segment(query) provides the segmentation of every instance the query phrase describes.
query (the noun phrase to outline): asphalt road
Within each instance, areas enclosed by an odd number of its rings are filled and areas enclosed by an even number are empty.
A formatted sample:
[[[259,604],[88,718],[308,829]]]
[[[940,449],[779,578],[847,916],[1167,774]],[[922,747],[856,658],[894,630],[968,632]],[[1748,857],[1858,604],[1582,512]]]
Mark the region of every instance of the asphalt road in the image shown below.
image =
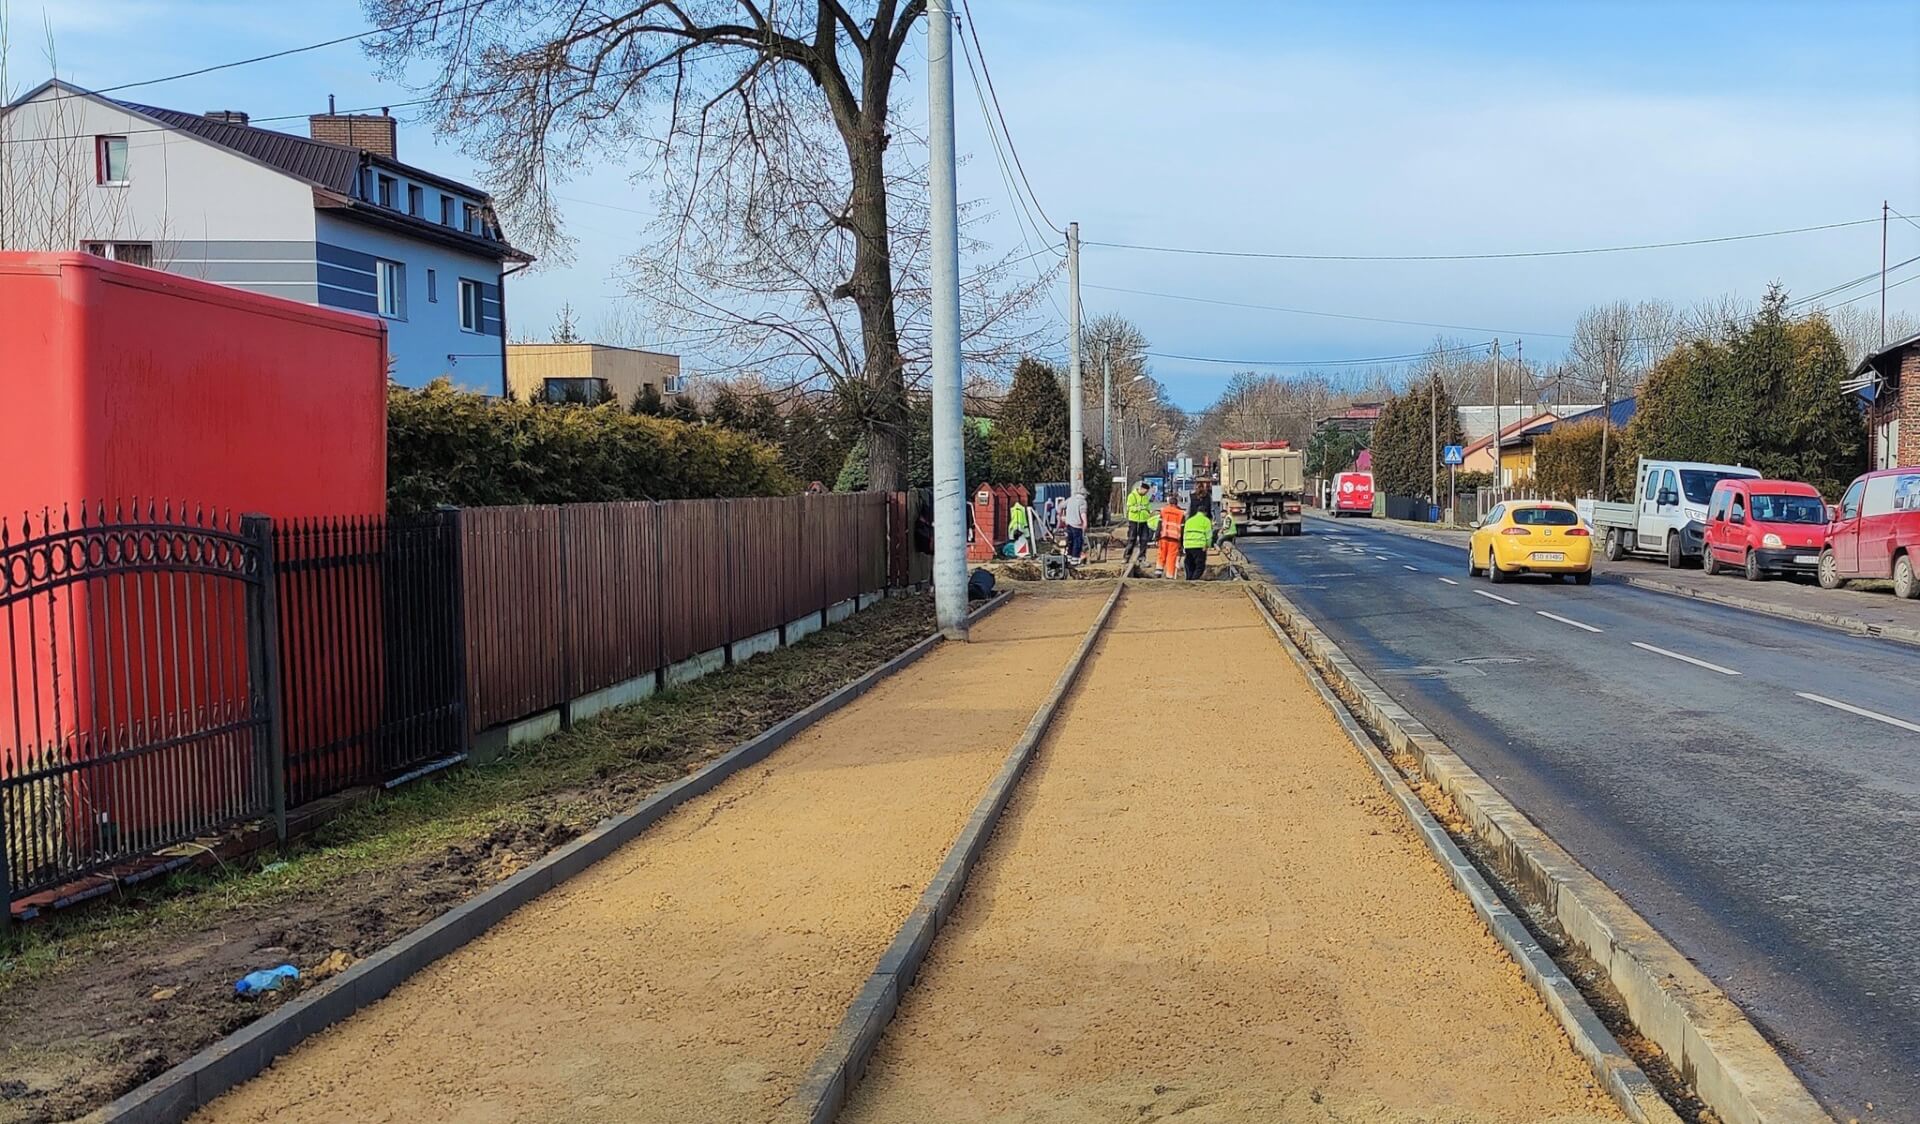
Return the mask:
[[[1302,537],[1241,539],[1239,547],[1347,653],[1511,800],[1623,896],[1742,1007],[1837,1118],[1920,1122],[1920,681],[1920,650],[1600,580],[1589,587],[1525,577],[1497,587],[1466,575],[1463,550],[1372,528],[1364,520],[1310,520]]]

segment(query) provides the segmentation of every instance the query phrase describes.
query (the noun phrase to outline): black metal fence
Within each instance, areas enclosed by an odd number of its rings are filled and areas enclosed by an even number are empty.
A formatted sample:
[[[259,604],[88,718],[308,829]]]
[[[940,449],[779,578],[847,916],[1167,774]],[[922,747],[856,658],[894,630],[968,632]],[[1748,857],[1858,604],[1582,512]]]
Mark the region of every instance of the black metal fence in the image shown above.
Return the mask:
[[[0,638],[10,667],[0,697],[0,883],[18,897],[264,814],[282,804],[270,662],[272,623],[271,552],[267,522],[147,504],[128,511],[85,510],[0,526]]]

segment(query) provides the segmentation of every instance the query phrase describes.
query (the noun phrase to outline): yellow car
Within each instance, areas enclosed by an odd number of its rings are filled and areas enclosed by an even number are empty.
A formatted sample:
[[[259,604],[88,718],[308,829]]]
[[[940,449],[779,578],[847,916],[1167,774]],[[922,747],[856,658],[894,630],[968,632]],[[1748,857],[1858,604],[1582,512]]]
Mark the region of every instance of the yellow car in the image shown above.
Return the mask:
[[[1572,505],[1550,501],[1508,501],[1493,508],[1482,521],[1476,523],[1469,543],[1468,572],[1471,577],[1485,571],[1491,582],[1499,583],[1518,573],[1566,574],[1577,584],[1586,585],[1592,581],[1593,546],[1591,534]]]

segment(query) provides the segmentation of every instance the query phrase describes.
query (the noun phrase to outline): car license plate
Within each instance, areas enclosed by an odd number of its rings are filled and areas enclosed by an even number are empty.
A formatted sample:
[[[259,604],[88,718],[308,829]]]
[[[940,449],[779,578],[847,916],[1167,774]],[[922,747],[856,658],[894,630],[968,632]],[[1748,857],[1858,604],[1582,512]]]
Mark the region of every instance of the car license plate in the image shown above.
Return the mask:
[[[1565,557],[1564,553],[1558,552],[1535,552],[1531,555],[1534,561],[1563,561]]]
[[[1794,557],[1795,564],[1808,565],[1817,564],[1817,555],[1798,555]]]

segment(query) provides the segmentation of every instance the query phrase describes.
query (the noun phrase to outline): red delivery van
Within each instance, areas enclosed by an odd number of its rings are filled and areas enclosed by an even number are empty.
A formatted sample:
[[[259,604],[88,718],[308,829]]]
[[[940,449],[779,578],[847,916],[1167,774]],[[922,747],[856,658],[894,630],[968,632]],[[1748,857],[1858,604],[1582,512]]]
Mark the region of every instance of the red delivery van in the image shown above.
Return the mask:
[[[1920,576],[1915,573],[1920,552],[1920,467],[1909,466],[1866,473],[1855,480],[1832,510],[1824,550],[1819,555],[1818,580],[1822,588],[1838,588],[1850,579],[1892,579],[1897,597],[1920,598]]]
[[[1353,471],[1336,474],[1333,484],[1332,514],[1336,517],[1347,515],[1371,516],[1374,504],[1374,482],[1370,472]]]
[[[1813,573],[1826,536],[1827,512],[1816,487],[1794,481],[1734,477],[1720,480],[1710,498],[1703,540],[1703,569],[1708,575],[1727,569],[1742,571],[1749,581],[1759,581],[1774,573]]]

